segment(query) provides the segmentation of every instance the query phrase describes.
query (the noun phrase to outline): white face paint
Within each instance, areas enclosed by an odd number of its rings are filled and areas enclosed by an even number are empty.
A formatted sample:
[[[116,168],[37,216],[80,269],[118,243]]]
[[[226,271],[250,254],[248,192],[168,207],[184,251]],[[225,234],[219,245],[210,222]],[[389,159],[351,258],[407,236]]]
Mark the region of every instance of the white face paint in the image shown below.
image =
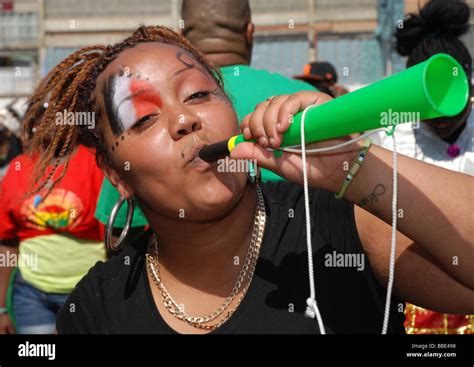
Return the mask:
[[[114,91],[113,100],[113,104],[116,111],[116,114],[119,120],[118,123],[122,125],[120,130],[123,132],[131,128],[135,123],[137,118],[135,108],[132,101],[132,87],[131,89],[132,80],[129,74],[125,74],[121,75],[117,75],[113,80],[113,84],[112,89]]]

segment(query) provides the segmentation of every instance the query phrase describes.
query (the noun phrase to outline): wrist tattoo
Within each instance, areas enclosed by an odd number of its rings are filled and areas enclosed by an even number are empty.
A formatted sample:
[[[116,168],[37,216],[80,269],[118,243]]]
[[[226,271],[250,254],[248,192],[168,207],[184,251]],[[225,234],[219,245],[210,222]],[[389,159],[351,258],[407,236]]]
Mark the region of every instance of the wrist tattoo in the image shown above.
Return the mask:
[[[376,203],[378,202],[380,196],[384,195],[386,191],[385,186],[380,183],[376,185],[371,193],[360,200],[359,204],[362,208],[366,208],[372,206]]]

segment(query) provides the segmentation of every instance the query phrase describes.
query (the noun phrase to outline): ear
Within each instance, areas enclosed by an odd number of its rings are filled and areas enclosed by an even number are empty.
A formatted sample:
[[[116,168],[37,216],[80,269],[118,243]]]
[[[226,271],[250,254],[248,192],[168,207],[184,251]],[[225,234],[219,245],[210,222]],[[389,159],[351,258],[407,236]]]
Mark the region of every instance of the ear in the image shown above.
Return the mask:
[[[119,175],[116,169],[112,167],[105,161],[103,157],[99,157],[98,160],[99,167],[100,167],[106,177],[117,190],[122,198],[129,199],[135,194],[133,190]]]
[[[245,38],[248,45],[253,45],[253,36],[255,29],[254,24],[251,22],[250,21],[247,25],[245,33]]]

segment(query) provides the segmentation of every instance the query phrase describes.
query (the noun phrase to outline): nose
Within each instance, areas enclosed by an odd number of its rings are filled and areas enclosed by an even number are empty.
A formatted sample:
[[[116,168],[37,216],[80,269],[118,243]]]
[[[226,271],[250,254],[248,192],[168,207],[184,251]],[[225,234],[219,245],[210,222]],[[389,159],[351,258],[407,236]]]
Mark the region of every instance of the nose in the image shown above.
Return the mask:
[[[202,124],[200,120],[196,115],[189,113],[181,113],[175,117],[175,122],[171,128],[170,133],[173,139],[177,140],[188,134],[199,131],[202,127]]]

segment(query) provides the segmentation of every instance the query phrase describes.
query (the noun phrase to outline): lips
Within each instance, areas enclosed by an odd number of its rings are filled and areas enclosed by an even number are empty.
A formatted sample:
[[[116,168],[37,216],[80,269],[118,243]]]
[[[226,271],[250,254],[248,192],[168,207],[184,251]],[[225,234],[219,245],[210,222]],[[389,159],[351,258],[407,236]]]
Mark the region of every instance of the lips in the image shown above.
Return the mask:
[[[207,171],[217,164],[216,162],[210,163],[205,161],[199,157],[199,153],[202,148],[205,144],[200,144],[189,151],[186,162],[185,167],[187,168],[191,168],[195,170],[202,171],[202,172]]]
[[[207,171],[211,169],[216,169],[217,165],[217,162],[208,162],[199,157],[199,154],[202,148],[212,143],[207,139],[195,137],[193,143],[189,143],[189,148],[184,152],[182,157],[184,162],[183,168],[191,168],[202,172]]]
[[[197,160],[201,160],[198,155],[200,150],[201,150],[204,145],[205,144],[200,144],[198,145],[192,149],[190,151],[186,160],[186,165],[188,165],[192,162]]]

